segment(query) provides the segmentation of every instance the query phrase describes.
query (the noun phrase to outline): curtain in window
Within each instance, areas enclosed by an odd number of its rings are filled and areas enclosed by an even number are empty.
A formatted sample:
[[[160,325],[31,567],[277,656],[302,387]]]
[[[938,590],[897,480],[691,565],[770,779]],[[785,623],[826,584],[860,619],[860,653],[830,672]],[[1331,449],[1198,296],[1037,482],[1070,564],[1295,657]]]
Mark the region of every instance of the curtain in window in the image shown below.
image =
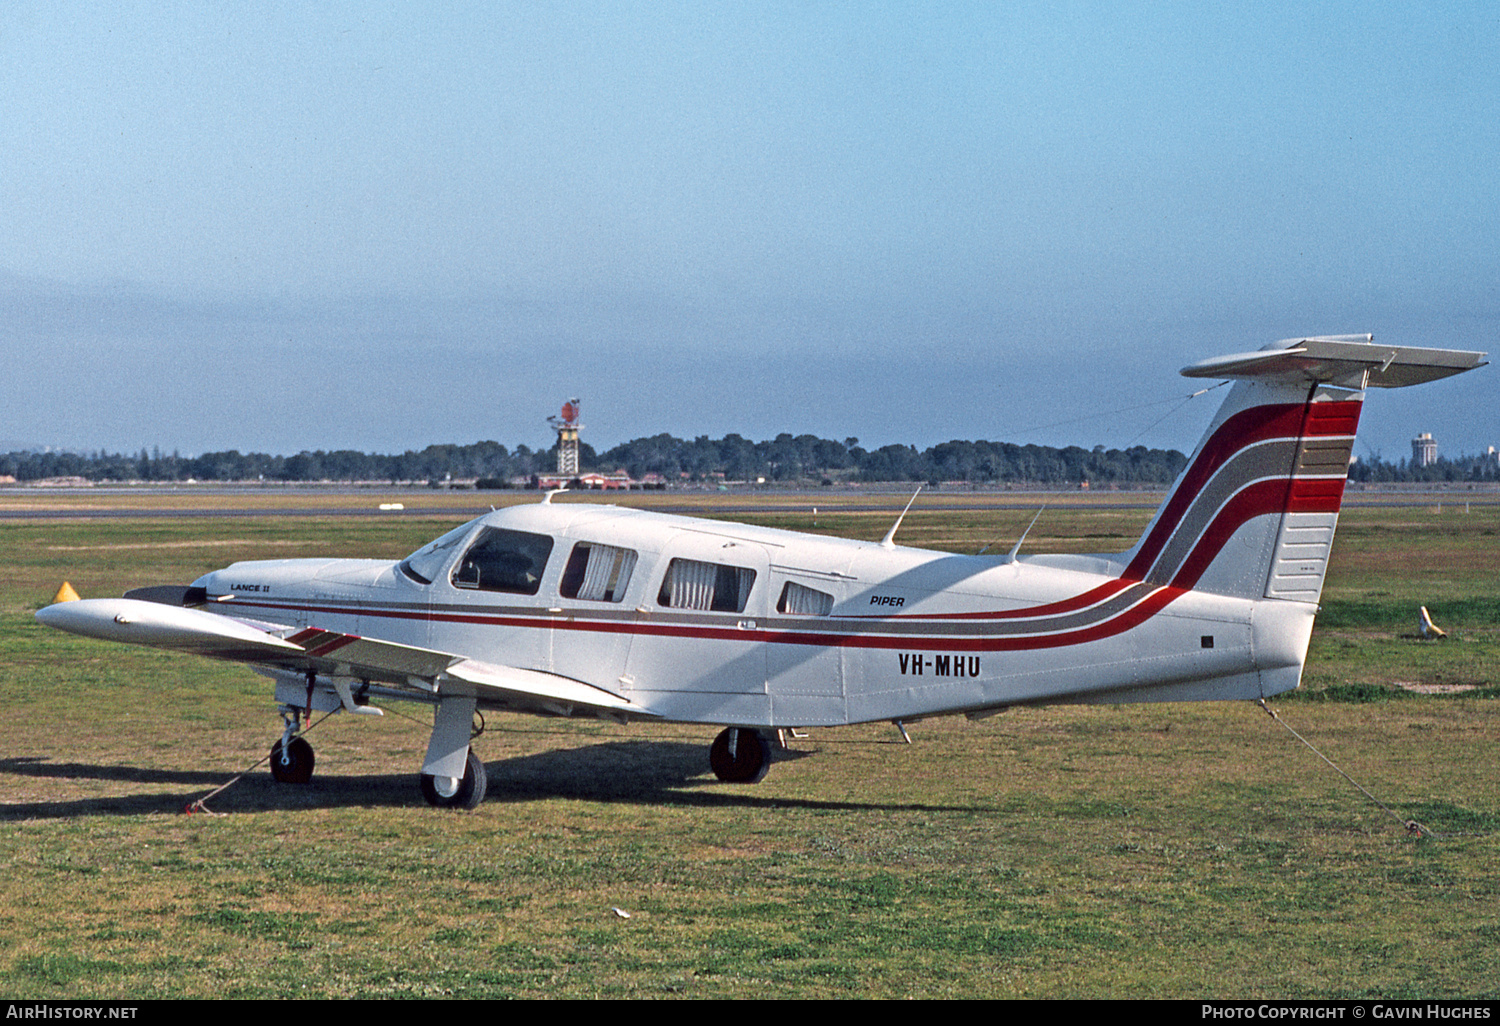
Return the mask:
[[[728,595],[727,582],[721,583],[721,589],[724,593],[717,597],[720,601],[715,608],[726,611],[742,612],[746,606],[749,592],[755,580],[755,571],[749,568],[723,567],[720,569],[732,575],[733,587],[733,596]]]
[[[712,607],[717,576],[720,568],[715,564],[682,559],[672,561],[667,578],[668,603],[671,607],[708,610]]]
[[[832,612],[833,596],[794,582],[788,582],[783,592],[780,611],[791,615],[826,616]]]
[[[637,556],[633,550],[594,543],[590,545],[584,579],[576,597],[583,600],[600,601],[607,600],[620,601],[628,584]]]

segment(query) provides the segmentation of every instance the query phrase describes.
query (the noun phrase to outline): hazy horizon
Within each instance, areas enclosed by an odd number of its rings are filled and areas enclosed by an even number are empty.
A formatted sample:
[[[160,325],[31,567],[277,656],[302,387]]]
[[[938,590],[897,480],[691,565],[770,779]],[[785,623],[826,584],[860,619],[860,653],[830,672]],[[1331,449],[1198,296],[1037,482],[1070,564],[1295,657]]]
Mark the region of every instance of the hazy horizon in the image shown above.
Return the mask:
[[[990,5],[772,3],[735,7],[325,5],[236,8],[15,4],[0,16],[0,200],[0,439],[86,451],[399,452],[452,442],[551,445],[546,418],[576,395],[595,449],[652,434],[857,437],[866,448],[965,439],[1191,450],[1218,401],[1215,392],[1156,422],[1201,383],[1176,376],[1180,366],[1298,335],[1368,333],[1389,344],[1500,350],[1500,74],[1500,9],[1481,4],[1097,5],[1067,2]],[[1369,396],[1355,453],[1399,460],[1424,430],[1452,457],[1500,444],[1492,367],[1447,382]]]

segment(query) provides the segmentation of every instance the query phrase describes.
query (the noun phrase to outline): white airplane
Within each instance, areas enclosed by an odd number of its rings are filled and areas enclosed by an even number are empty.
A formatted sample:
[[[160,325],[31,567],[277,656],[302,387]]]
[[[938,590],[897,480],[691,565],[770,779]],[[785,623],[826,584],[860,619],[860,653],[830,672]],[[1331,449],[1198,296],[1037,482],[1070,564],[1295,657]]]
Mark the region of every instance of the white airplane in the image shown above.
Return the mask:
[[[726,725],[709,750],[711,770],[724,782],[758,782],[772,761],[768,738],[778,729],[991,712],[1016,705],[1261,699],[1298,687],[1323,581],[1365,389],[1431,381],[1484,365],[1484,353],[1375,345],[1370,335],[1294,339],[1189,366],[1188,377],[1236,379],[1217,415],[1164,503],[1134,547],[1120,554],[969,556],[896,546],[892,531],[878,544],[605,506],[542,502],[497,510],[456,528],[402,560],[302,559],[239,562],[182,586],[139,589],[122,598],[56,602],[35,614],[47,626],[97,638],[155,646],[247,663],[273,679],[285,729],[271,751],[276,780],[309,780],[315,756],[300,731],[315,712],[379,713],[369,700],[421,702],[434,707],[434,723],[419,781],[429,803],[473,808],[484,798],[487,771],[470,745],[478,709]]]

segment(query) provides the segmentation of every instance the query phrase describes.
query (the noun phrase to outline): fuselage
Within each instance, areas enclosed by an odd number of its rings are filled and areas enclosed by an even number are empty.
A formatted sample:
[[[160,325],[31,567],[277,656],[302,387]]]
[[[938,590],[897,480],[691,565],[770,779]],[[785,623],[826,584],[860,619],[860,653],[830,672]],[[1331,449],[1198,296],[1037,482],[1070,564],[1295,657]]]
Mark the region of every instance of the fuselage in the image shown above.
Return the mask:
[[[762,727],[833,725],[1061,701],[1135,701],[1256,698],[1296,687],[1315,608],[1309,603],[1235,598],[1132,580],[1107,559],[967,556],[603,506],[539,503],[492,511],[399,562],[332,559],[241,562],[199,578],[217,612],[295,627],[315,626],[557,675],[601,688],[665,719]]]

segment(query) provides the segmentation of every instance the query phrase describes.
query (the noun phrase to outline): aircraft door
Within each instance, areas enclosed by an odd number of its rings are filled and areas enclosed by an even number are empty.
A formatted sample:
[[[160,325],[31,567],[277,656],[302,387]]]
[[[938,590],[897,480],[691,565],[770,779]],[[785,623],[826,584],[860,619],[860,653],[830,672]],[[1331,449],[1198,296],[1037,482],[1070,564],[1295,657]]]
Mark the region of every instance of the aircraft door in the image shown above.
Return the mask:
[[[444,651],[461,653],[484,660],[525,669],[551,671],[554,611],[540,591],[552,561],[554,539],[547,535],[487,525],[467,541],[461,555],[449,565],[445,574],[433,581],[430,589],[429,646]]]
[[[627,659],[626,687],[651,708],[681,718],[735,725],[770,724],[766,683],[766,659],[763,629],[771,587],[768,550],[754,543],[707,534],[683,533],[664,548],[638,607],[635,634]]]
[[[581,538],[571,540],[560,573],[552,636],[552,670],[560,675],[593,684],[613,693],[628,689],[626,671],[635,628],[649,585],[642,582],[655,565],[655,553],[635,547]]]
[[[837,620],[831,617],[832,609],[847,584],[811,571],[792,571],[778,567],[773,613],[768,617],[768,625],[774,629],[767,650],[767,676],[774,723],[778,726],[811,726],[847,723],[843,662],[846,649],[838,643]]]

